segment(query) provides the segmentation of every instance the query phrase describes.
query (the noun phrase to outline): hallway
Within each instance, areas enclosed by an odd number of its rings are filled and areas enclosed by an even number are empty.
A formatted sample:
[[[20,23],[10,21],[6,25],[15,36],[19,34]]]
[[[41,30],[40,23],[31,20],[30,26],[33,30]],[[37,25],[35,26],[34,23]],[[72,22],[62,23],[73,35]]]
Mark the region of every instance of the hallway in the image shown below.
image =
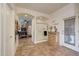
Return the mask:
[[[16,52],[16,56],[79,56],[79,53],[70,49],[66,48],[67,47],[62,47],[54,48],[51,46],[49,46],[47,42],[40,43],[38,44],[34,44],[32,43],[30,38],[28,39],[22,38],[24,39],[20,39],[18,48]]]

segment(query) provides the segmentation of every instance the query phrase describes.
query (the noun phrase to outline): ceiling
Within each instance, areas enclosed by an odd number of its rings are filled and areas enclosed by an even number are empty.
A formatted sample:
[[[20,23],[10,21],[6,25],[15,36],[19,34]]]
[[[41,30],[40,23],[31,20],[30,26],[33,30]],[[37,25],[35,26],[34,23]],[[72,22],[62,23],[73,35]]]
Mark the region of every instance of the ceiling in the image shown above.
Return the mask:
[[[44,13],[49,14],[50,14],[61,8],[66,5],[68,4],[66,3],[16,3],[16,6],[22,7],[33,10]]]

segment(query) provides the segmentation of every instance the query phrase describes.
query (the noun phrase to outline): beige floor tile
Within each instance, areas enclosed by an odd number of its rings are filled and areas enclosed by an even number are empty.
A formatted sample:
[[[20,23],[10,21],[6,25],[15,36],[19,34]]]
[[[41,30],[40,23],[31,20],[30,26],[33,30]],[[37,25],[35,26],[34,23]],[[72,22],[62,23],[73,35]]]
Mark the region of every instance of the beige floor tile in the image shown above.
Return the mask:
[[[56,48],[52,46],[49,46],[47,42],[46,42],[35,44],[32,43],[31,38],[27,39],[28,38],[22,38],[24,39],[19,39],[19,46],[18,47],[15,55],[18,56],[79,56],[79,52],[74,51],[65,47],[62,47],[60,46]]]

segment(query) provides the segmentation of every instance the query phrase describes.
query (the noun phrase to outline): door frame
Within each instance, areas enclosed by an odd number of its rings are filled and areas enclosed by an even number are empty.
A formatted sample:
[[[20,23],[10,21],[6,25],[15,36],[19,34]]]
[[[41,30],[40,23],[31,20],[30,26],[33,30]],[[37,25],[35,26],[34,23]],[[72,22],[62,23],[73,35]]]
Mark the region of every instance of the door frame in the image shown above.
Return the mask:
[[[35,22],[35,17],[29,13],[19,13],[17,14],[18,18],[18,23],[19,21],[19,15],[21,14],[25,15],[25,14],[29,15],[28,14],[32,16],[31,21],[32,21],[31,24],[31,28],[32,26],[31,31],[32,37],[31,38],[33,39],[31,39],[34,44],[35,38],[34,34],[35,36],[34,32],[35,28],[34,26],[35,26],[34,20]]]

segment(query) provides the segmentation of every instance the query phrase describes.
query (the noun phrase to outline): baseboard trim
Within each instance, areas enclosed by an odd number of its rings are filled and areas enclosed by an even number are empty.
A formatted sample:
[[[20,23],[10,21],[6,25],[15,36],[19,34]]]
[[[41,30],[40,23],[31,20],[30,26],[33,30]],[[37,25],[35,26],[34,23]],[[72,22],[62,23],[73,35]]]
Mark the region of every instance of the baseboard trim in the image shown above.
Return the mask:
[[[79,52],[79,48],[75,47],[72,47],[66,44],[62,45],[64,46],[75,51]]]
[[[35,44],[39,43],[49,41],[47,40],[43,40],[39,41],[36,41]]]

